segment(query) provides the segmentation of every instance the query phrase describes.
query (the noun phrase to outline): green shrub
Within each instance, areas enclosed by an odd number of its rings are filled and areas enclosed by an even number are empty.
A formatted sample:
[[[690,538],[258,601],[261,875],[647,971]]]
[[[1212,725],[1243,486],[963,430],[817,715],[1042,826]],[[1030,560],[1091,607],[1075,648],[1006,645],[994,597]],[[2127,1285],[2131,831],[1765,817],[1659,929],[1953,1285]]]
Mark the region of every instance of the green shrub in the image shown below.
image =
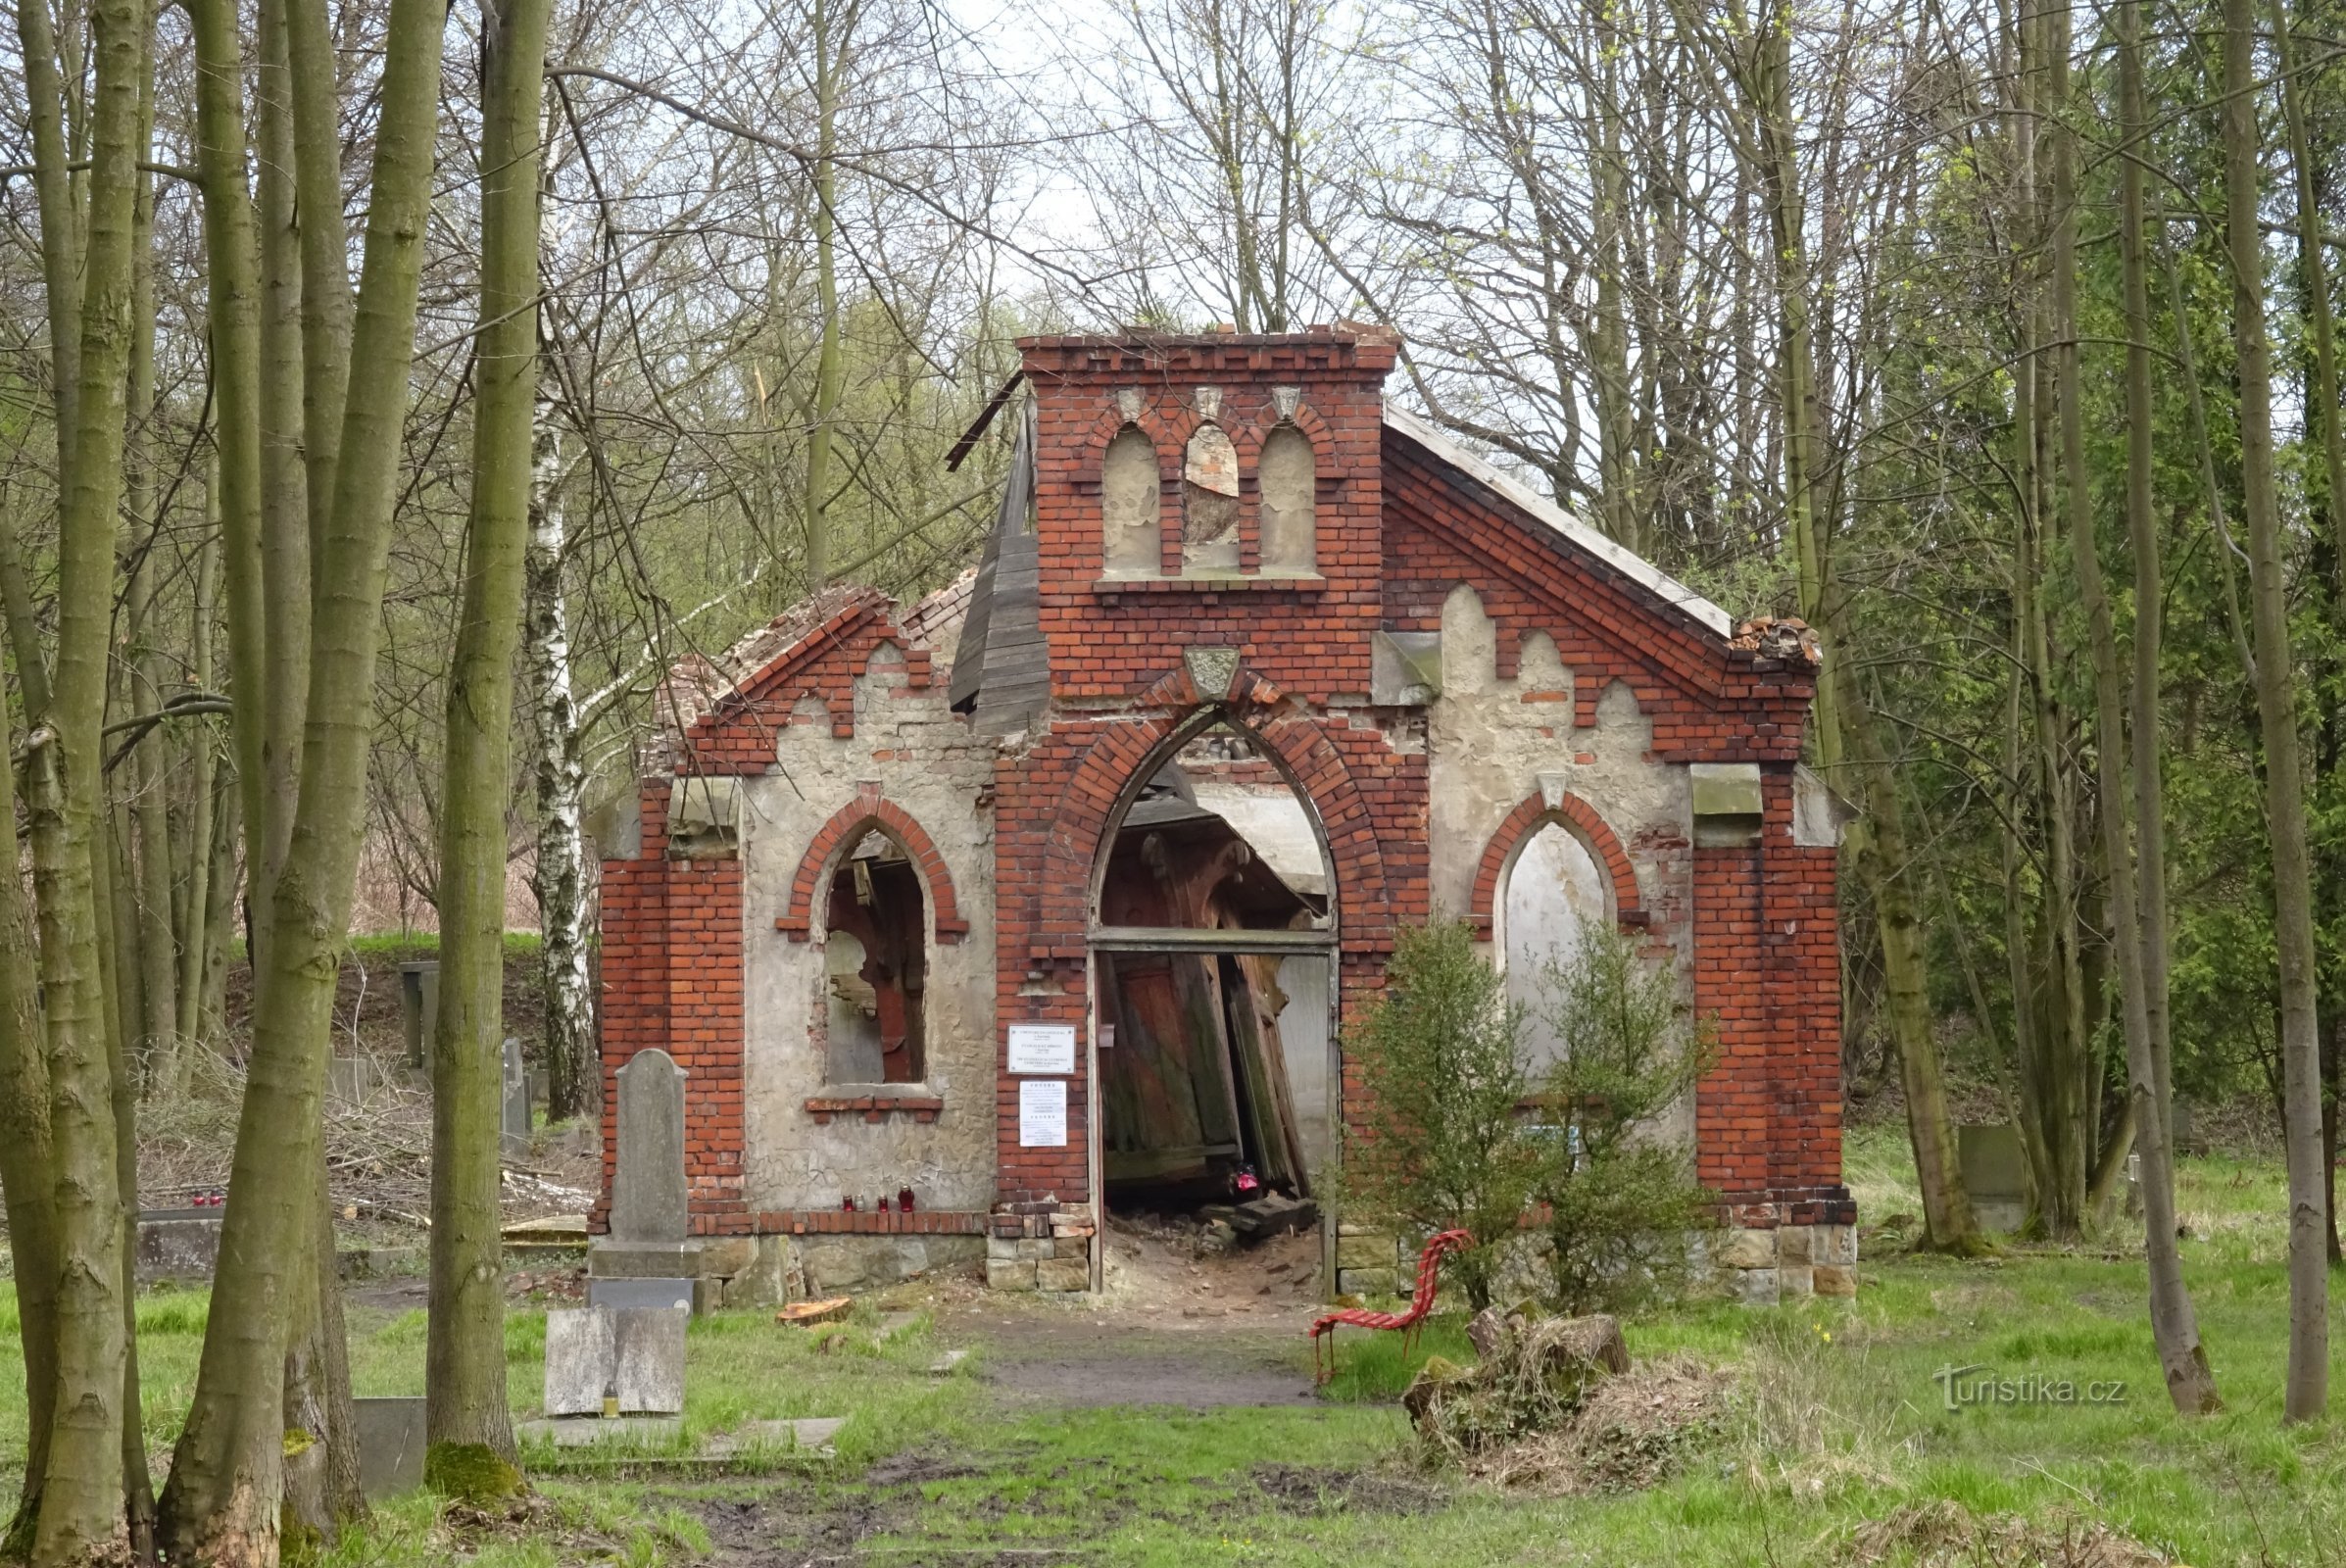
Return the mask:
[[[1571,1313],[1626,1304],[1684,1285],[1687,1235],[1711,1222],[1715,1197],[1691,1181],[1686,1151],[1645,1139],[1640,1130],[1691,1089],[1712,1056],[1712,1031],[1688,1019],[1671,968],[1645,959],[1636,938],[1610,928],[1590,931],[1571,957],[1550,960],[1541,976],[1537,1006],[1561,1050],[1539,1083],[1545,1150],[1533,1192],[1545,1208],[1552,1307]]]
[[[1358,1065],[1367,1109],[1348,1142],[1342,1170],[1342,1194],[1370,1218],[1418,1235],[1454,1228],[1470,1232],[1475,1246],[1456,1256],[1452,1269],[1475,1308],[1487,1306],[1507,1251],[1515,1246],[1546,1154],[1539,1140],[1527,1135],[1520,1108],[1535,1088],[1522,1045],[1523,1009],[1507,1001],[1501,979],[1460,923],[1440,923],[1400,931],[1382,995],[1367,1007],[1345,1039],[1346,1063]]]

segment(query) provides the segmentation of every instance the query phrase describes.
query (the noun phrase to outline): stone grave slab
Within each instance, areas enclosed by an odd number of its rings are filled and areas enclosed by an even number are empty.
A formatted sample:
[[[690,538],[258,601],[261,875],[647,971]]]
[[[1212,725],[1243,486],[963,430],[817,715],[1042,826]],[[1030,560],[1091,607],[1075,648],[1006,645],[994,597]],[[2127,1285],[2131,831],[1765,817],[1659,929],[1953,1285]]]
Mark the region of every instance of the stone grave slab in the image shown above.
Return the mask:
[[[417,1492],[423,1486],[425,1447],[425,1399],[421,1396],[354,1398],[362,1492],[370,1503]]]
[[[688,1196],[685,1173],[685,1073],[665,1052],[654,1047],[638,1053],[616,1071],[617,1142],[610,1232],[616,1243],[683,1243],[689,1235]]]
[[[625,1414],[679,1414],[684,1406],[686,1325],[692,1311],[689,1305],[618,1308],[611,1311],[614,1327],[615,1383],[620,1410]]]
[[[508,1037],[503,1043],[502,1150],[507,1157],[526,1157],[530,1148],[530,1102],[520,1042]]]
[[[411,1069],[423,1070],[436,1028],[438,1000],[439,964],[437,959],[406,961],[400,965],[403,1026],[406,1063]]]
[[[601,1415],[605,1393],[612,1384],[615,1365],[615,1324],[609,1308],[551,1308],[547,1315],[543,1406],[548,1416]]]
[[[522,1443],[544,1442],[564,1448],[590,1446],[605,1444],[620,1444],[651,1448],[667,1445],[682,1428],[680,1416],[632,1416],[608,1419],[574,1417],[533,1420],[515,1424],[515,1438]]]
[[[2006,1232],[2017,1230],[2026,1216],[2028,1178],[2026,1158],[2017,1127],[2007,1124],[1968,1124],[1958,1127],[1958,1154],[1962,1178],[1983,1228]]]
[[[759,1447],[783,1449],[829,1451],[838,1431],[846,1425],[846,1418],[802,1418],[787,1420],[756,1420],[743,1423],[735,1431],[713,1435],[704,1446],[703,1452],[709,1457],[729,1457]]]
[[[209,1280],[216,1268],[224,1210],[219,1207],[152,1210],[142,1212],[138,1221],[134,1273],[140,1284]]]

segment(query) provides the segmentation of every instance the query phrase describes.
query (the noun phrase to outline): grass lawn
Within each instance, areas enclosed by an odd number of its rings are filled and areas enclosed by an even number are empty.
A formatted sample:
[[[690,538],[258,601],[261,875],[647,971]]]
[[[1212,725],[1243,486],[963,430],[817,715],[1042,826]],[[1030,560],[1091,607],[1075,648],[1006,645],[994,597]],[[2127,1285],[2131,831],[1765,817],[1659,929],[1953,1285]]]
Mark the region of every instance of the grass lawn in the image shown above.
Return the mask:
[[[1394,1337],[1346,1336],[1342,1374],[1320,1405],[1189,1411],[1011,1406],[998,1399],[982,1348],[948,1377],[927,1370],[945,1345],[982,1344],[966,1324],[924,1317],[882,1343],[870,1314],[829,1344],[749,1312],[695,1322],[689,1338],[687,1443],[749,1419],[848,1414],[834,1457],[773,1456],[732,1473],[670,1464],[558,1473],[538,1454],[539,1503],[516,1519],[482,1518],[415,1496],[383,1510],[331,1556],[352,1567],[471,1560],[497,1568],[582,1563],[1541,1563],[2136,1562],[2070,1551],[2088,1521],[2189,1564],[2346,1562],[2346,1449],[2337,1420],[2283,1432],[2278,1422],[2285,1318],[2283,1207],[2278,1164],[2216,1157],[2184,1163],[2185,1263],[2227,1411],[2189,1424],[2169,1413],[2147,1330],[2138,1244],[2064,1251],[2017,1250],[1979,1262],[1866,1257],[1858,1302],[1753,1311],[1712,1302],[1649,1314],[1628,1325],[1637,1358],[1684,1352],[1733,1370],[1727,1412],[1657,1487],[1630,1493],[1541,1498],[1498,1492],[1412,1466],[1407,1422],[1391,1398],[1427,1353],[1471,1359],[1458,1317],[1439,1318],[1408,1358]],[[200,1344],[205,1298],[177,1293],[141,1301],[146,1430],[164,1446],[184,1408]],[[421,1386],[422,1315],[354,1309],[354,1376],[361,1394],[414,1393]],[[2077,1385],[2123,1383],[2123,1400],[1946,1406],[1935,1372],[1965,1365]],[[2039,1530],[1919,1547],[1857,1540],[1867,1524],[1950,1500],[1979,1516],[2014,1515]],[[1898,1135],[1869,1130],[1852,1134],[1848,1167],[1868,1220],[1918,1210]],[[506,1343],[516,1409],[536,1404],[543,1317],[516,1310]],[[0,1486],[22,1462],[22,1363],[0,1360]],[[13,1299],[0,1304],[0,1338],[14,1336]]]

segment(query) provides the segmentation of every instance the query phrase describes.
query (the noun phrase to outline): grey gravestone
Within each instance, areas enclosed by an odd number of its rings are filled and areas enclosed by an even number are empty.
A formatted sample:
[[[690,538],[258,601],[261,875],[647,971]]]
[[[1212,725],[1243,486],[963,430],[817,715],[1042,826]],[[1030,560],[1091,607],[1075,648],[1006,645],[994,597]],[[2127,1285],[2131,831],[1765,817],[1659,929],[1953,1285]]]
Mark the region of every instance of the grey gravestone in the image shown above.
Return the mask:
[[[525,1157],[530,1149],[530,1106],[527,1076],[523,1064],[520,1042],[509,1037],[503,1044],[503,1090],[502,1146],[504,1153],[510,1157]]]
[[[602,1414],[605,1393],[613,1386],[615,1332],[611,1313],[603,1307],[550,1309],[547,1315],[544,1380],[544,1409],[548,1416]]]
[[[425,1064],[425,1055],[436,1029],[439,964],[437,960],[417,960],[401,964],[403,1023],[408,1066],[420,1070]]]
[[[686,1325],[691,1313],[689,1303],[669,1306],[618,1308],[610,1312],[614,1324],[615,1381],[620,1411],[629,1414],[679,1414],[684,1406]]]
[[[364,1102],[385,1080],[380,1064],[371,1056],[336,1056],[328,1059],[327,1092],[329,1098],[353,1104]]]
[[[1963,1182],[1983,1226],[1998,1231],[2016,1231],[2025,1218],[2028,1193],[2027,1163],[2017,1127],[2010,1124],[1965,1125],[1958,1128],[1959,1161]]]
[[[588,1299],[591,1306],[617,1309],[682,1307],[691,1308],[695,1294],[695,1281],[685,1278],[652,1279],[601,1278],[588,1281]]]
[[[611,1235],[618,1242],[681,1243],[686,1239],[689,1225],[685,1169],[684,1072],[665,1052],[653,1047],[638,1053],[615,1073],[617,1100],[617,1144],[611,1214]]]
[[[422,1396],[401,1397],[361,1397],[354,1399],[362,1491],[369,1502],[377,1502],[420,1490],[423,1484],[425,1446],[425,1401]]]
[[[224,1210],[219,1207],[144,1211],[138,1221],[134,1272],[139,1283],[148,1284],[169,1280],[196,1281],[212,1278],[217,1263]]]

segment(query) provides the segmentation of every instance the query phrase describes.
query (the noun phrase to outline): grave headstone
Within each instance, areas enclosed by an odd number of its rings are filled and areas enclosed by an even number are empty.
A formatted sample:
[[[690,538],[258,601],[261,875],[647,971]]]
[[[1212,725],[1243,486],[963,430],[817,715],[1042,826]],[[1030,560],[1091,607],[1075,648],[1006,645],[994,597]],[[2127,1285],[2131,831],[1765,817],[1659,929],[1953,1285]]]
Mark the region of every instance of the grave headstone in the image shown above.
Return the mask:
[[[424,1067],[428,1046],[435,1032],[438,998],[438,960],[404,961],[401,966],[403,1027],[408,1066],[416,1070]]]
[[[423,1484],[425,1446],[425,1399],[421,1396],[361,1397],[354,1399],[362,1491],[369,1502],[377,1502],[419,1491]]]
[[[213,1276],[218,1259],[224,1210],[220,1207],[144,1210],[138,1220],[134,1265],[135,1276],[140,1284],[208,1280]]]
[[[2008,1123],[1964,1125],[1958,1128],[1958,1152],[1962,1179],[1982,1226],[1990,1230],[2010,1232],[2018,1229],[2025,1219],[2028,1194],[2028,1168],[2017,1126]]]
[[[679,1414],[683,1411],[687,1321],[692,1313],[688,1302],[669,1306],[621,1308],[611,1311],[614,1326],[614,1382],[622,1414]]]
[[[601,1278],[588,1281],[588,1299],[591,1306],[617,1309],[682,1307],[690,1309],[694,1301],[696,1282],[687,1278],[649,1279]]]
[[[526,1157],[530,1149],[530,1106],[527,1075],[524,1067],[520,1043],[517,1039],[507,1038],[503,1044],[502,1150],[506,1157]]]
[[[329,1098],[351,1104],[363,1103],[384,1083],[384,1076],[381,1065],[373,1056],[335,1056],[328,1059],[326,1091]]]
[[[617,1144],[611,1214],[611,1235],[618,1242],[681,1243],[687,1238],[689,1223],[685,1162],[684,1072],[664,1051],[653,1047],[638,1053],[615,1073],[617,1101]]]
[[[688,1300],[656,1306],[616,1308],[607,1305],[549,1310],[547,1317],[544,1404],[548,1417],[603,1414],[607,1393],[615,1396],[620,1414],[680,1414],[683,1403],[686,1324],[692,1312]]]
[[[547,1315],[543,1405],[547,1416],[601,1415],[606,1392],[612,1388],[615,1365],[615,1327],[611,1312],[603,1307],[550,1309]]]

